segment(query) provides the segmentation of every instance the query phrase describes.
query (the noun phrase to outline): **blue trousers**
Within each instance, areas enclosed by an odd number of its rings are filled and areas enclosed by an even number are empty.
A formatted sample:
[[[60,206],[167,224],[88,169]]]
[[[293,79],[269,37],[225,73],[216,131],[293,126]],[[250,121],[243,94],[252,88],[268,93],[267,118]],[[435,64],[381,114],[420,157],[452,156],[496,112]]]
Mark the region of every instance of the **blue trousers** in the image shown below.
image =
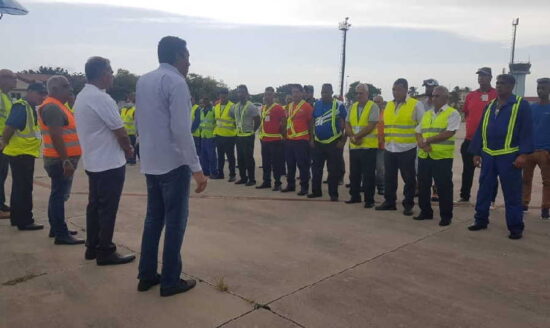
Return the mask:
[[[285,157],[287,165],[287,179],[288,187],[295,188],[296,184],[295,179],[297,166],[300,173],[300,184],[303,191],[309,191],[310,167],[311,167],[310,152],[310,143],[306,140],[287,140],[285,143]]]
[[[201,140],[200,151],[199,156],[201,165],[203,172],[206,176],[214,176],[218,175],[218,164],[217,159],[215,138],[202,138]]]
[[[194,136],[193,138],[194,140],[197,156],[200,156],[201,152],[201,139],[200,137],[196,137]]]
[[[476,223],[483,225],[487,225],[489,221],[490,204],[493,199],[495,185],[497,184],[497,177],[500,178],[505,204],[505,213],[508,230],[513,233],[518,232],[522,232],[524,228],[522,204],[522,177],[521,170],[513,166],[513,162],[517,156],[517,153],[498,156],[492,156],[482,153],[482,166],[479,181],[480,185],[477,197],[475,219]]]
[[[153,280],[157,274],[159,243],[163,228],[165,227],[164,243],[162,260],[161,287],[165,288],[178,286],[182,269],[182,262],[180,253],[188,218],[189,196],[191,172],[190,167],[183,165],[163,175],[152,175],[146,174],[147,192],[147,211],[144,226],[141,249],[138,278],[142,280]]]

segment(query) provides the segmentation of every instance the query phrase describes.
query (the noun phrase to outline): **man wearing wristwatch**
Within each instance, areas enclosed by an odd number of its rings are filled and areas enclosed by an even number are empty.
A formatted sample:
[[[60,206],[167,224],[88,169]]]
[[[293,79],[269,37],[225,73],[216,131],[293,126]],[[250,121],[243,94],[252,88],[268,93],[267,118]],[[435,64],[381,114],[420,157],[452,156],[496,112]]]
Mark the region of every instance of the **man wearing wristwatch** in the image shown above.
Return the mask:
[[[81,150],[76,130],[76,123],[72,112],[64,105],[72,95],[72,89],[68,80],[63,76],[58,75],[50,77],[47,82],[48,96],[38,108],[39,123],[43,140],[44,167],[51,180],[51,191],[48,204],[48,217],[51,229],[49,237],[55,237],[55,244],[62,245],[70,245],[83,244],[84,240],[73,237],[76,232],[68,230],[65,220],[65,210],[64,206],[65,196],[71,187],[73,175],[81,155]]]

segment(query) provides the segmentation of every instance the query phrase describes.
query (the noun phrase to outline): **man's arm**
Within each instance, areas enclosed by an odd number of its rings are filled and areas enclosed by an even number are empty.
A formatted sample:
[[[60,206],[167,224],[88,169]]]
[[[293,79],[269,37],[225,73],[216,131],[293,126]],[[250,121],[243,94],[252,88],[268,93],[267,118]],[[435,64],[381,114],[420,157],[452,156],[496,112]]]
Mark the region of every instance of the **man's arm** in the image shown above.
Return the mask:
[[[116,138],[118,143],[125,153],[126,158],[132,158],[133,156],[134,150],[132,146],[126,130],[123,126],[121,128],[113,130],[112,131]]]
[[[5,128],[3,134],[0,139],[0,150],[2,150],[9,142],[11,138],[17,129],[22,130],[25,128],[27,118],[26,115],[26,108],[20,104],[15,104],[12,108],[8,117],[5,123]]]
[[[6,125],[3,133],[2,138],[0,141],[0,150],[4,149],[6,145],[8,145],[11,138],[15,132],[15,128],[12,127],[8,125]]]
[[[534,147],[533,126],[531,108],[528,102],[522,99],[519,110],[518,115],[518,137],[519,155],[514,162],[514,166],[521,168],[525,166],[526,162],[526,155],[531,153],[534,151]]]

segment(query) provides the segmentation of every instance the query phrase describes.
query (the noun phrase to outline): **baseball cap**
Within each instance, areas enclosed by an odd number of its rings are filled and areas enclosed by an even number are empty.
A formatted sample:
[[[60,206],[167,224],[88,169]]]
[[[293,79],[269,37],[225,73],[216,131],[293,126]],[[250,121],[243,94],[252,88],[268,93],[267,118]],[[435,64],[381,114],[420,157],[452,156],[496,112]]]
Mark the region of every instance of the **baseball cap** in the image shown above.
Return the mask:
[[[538,80],[537,78],[537,83],[543,84],[547,84],[550,83],[550,78],[539,78]]]
[[[422,86],[439,86],[439,84],[437,80],[433,79],[426,79],[428,80],[424,80]]]
[[[490,67],[482,67],[477,70],[476,74],[480,74],[492,76],[492,71]]]
[[[32,83],[27,87],[27,91],[33,91],[37,92],[41,94],[47,94],[47,91],[43,83]]]

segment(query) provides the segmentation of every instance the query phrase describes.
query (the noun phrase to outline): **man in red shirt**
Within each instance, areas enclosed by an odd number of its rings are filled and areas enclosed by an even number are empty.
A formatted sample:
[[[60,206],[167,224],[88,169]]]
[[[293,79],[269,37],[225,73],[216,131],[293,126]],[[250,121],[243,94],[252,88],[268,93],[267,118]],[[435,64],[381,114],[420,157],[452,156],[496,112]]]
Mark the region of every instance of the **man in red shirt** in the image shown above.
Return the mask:
[[[272,171],[275,182],[273,191],[281,191],[281,175],[283,174],[284,162],[284,155],[283,136],[286,125],[286,111],[282,106],[274,102],[275,91],[273,87],[266,87],[264,94],[264,104],[261,109],[261,119],[259,136],[261,141],[262,167],[263,169],[263,183],[256,189],[264,189],[271,188],[271,175]]]
[[[463,164],[462,183],[460,198],[456,203],[467,203],[469,202],[475,167],[473,163],[473,155],[468,152],[468,148],[481,120],[482,114],[484,109],[488,103],[497,97],[496,90],[491,86],[492,74],[491,68],[487,67],[483,67],[477,70],[478,80],[480,88],[469,93],[466,97],[463,110],[466,120],[466,134],[465,139],[461,147],[461,152]]]
[[[301,189],[298,193],[299,196],[303,196],[308,195],[311,163],[310,156],[311,124],[313,111],[313,107],[304,100],[304,92],[303,87],[299,84],[294,84],[291,89],[292,98],[293,102],[288,105],[288,116],[286,129],[285,154],[287,165],[287,187],[281,192],[290,192],[295,191],[296,187],[295,183],[296,165],[300,172],[300,181]]]

